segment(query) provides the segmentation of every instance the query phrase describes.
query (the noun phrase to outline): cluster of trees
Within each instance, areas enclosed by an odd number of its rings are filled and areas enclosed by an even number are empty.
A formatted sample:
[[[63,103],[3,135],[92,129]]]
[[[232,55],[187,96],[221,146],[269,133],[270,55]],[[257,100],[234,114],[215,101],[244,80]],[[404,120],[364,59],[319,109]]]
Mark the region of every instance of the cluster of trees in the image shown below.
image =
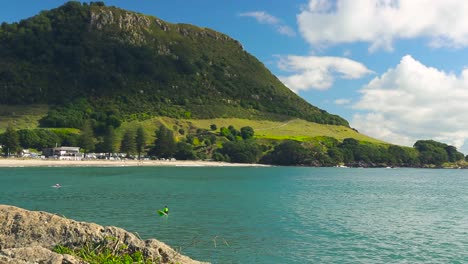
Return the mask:
[[[453,146],[431,140],[420,140],[415,143],[413,148],[394,145],[385,145],[371,144],[367,142],[360,142],[352,138],[348,138],[340,142],[333,138],[329,138],[320,144],[312,144],[302,143],[295,141],[285,141],[279,144],[270,152],[263,156],[260,162],[269,164],[290,165],[327,166],[333,166],[339,164],[344,164],[355,167],[379,167],[386,166],[419,167],[429,165],[440,166],[447,162],[455,162],[464,160],[466,157]]]
[[[110,126],[117,128],[121,125],[121,120],[122,116],[117,107],[116,107],[111,104],[107,104],[97,107],[93,106],[89,101],[83,98],[79,98],[61,106],[52,107],[48,112],[46,116],[40,120],[40,127],[57,128],[74,128],[81,129],[85,124],[85,122],[90,121],[93,127],[97,133],[105,133],[106,129]]]
[[[135,130],[127,130],[119,142],[113,126],[108,126],[102,135],[97,137],[90,121],[86,121],[79,134],[73,131],[66,129],[23,129],[16,131],[13,127],[9,126],[4,133],[0,135],[0,145],[2,145],[2,152],[6,155],[15,154],[22,149],[34,149],[41,151],[45,148],[49,148],[57,146],[78,146],[82,148],[84,152],[116,153],[117,152],[125,153],[129,156],[135,154],[141,155],[145,150],[147,137],[145,130],[141,126]]]
[[[117,138],[115,127],[109,125],[104,131],[98,126],[93,126],[93,120],[86,120],[81,128],[80,133],[66,129],[22,129],[17,131],[9,125],[5,133],[0,135],[0,145],[4,145],[2,149],[5,154],[18,152],[19,150],[31,148],[39,150],[56,146],[79,146],[85,152],[113,153],[118,152],[125,153],[130,156],[136,154],[140,157],[142,153],[153,157],[164,158],[174,158],[182,160],[209,159],[214,156],[219,160],[238,162],[257,162],[262,152],[257,150],[257,146],[253,139],[254,133],[252,127],[244,127],[238,130],[232,126],[220,128],[218,133],[216,125],[212,125],[210,130],[198,129],[193,133],[185,135],[184,129],[170,129],[162,124],[155,132],[155,139],[153,144],[147,145],[147,135],[143,127],[139,127],[136,131],[130,129],[126,130],[121,138]],[[243,158],[244,146],[255,146],[254,157]],[[219,148],[216,142],[224,142],[223,147]]]
[[[233,126],[217,128],[215,124],[210,125],[210,129],[199,129],[187,132],[183,129],[175,126],[171,129],[161,125],[154,133],[155,140],[151,144],[147,144],[147,136],[143,127],[126,130],[121,138],[117,137],[114,126],[110,125],[103,131],[97,123],[90,119],[84,123],[79,134],[65,129],[24,129],[17,131],[10,127],[0,137],[0,143],[3,147],[3,153],[13,153],[22,148],[33,148],[39,150],[57,145],[66,146],[79,146],[86,152],[112,153],[118,152],[125,153],[129,156],[145,154],[152,157],[163,158],[175,158],[181,160],[212,159],[218,161],[245,163],[258,163],[278,165],[331,166],[342,164],[349,166],[377,167],[386,166],[419,167],[429,165],[440,166],[447,162],[457,162],[465,159],[464,154],[460,152],[453,146],[431,140],[418,140],[412,148],[393,145],[372,144],[368,142],[363,142],[350,138],[345,139],[341,142],[331,137],[321,137],[309,142],[301,142],[290,140],[275,142],[260,141],[256,139],[254,129],[248,126],[237,129]]]

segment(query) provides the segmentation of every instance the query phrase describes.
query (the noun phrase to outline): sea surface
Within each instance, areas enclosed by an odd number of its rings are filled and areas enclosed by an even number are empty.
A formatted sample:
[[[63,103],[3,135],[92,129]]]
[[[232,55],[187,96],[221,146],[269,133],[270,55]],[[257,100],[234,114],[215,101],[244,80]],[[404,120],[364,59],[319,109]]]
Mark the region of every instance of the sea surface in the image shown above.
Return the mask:
[[[121,167],[109,168],[75,167],[71,168],[52,167],[48,168],[0,168],[0,203],[59,214],[71,219],[121,227],[129,231],[138,233],[143,239],[157,238],[194,259],[216,263],[468,263],[468,170],[382,169],[261,167]],[[167,204],[170,210],[169,217],[160,217],[156,212]],[[52,188],[58,182],[63,188]]]

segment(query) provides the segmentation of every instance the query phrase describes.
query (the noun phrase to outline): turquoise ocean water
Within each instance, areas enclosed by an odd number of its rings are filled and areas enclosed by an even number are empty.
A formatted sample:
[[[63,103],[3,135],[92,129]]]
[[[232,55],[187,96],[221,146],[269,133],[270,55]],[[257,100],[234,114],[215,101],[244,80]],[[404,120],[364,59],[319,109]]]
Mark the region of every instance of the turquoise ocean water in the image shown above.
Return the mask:
[[[139,234],[143,239],[157,238],[193,258],[214,263],[468,263],[468,170],[382,169],[302,168],[277,167],[259,168],[154,167],[80,168],[58,168],[0,168],[0,203],[55,213],[77,220],[117,226]],[[169,217],[161,217],[156,214],[166,204],[170,209]],[[50,187],[59,182],[63,187],[58,189]]]

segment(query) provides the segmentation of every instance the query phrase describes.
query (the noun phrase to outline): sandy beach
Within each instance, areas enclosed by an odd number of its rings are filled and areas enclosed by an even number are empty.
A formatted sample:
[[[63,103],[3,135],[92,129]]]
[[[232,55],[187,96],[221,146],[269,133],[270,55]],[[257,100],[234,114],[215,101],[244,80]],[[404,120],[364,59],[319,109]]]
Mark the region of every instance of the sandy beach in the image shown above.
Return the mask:
[[[10,159],[0,158],[0,167],[74,167],[78,166],[99,167],[111,167],[134,166],[160,166],[183,167],[241,167],[264,166],[268,165],[256,164],[249,164],[233,163],[209,161],[187,161],[179,160],[175,161],[145,160],[140,161],[136,160],[68,160],[38,159],[24,159],[8,158]]]

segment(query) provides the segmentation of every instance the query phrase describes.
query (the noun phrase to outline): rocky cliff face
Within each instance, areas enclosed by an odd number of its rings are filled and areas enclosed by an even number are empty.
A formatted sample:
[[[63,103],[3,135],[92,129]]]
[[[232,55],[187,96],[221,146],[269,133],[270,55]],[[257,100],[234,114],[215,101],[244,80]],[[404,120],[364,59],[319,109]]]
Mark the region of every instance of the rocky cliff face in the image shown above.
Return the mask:
[[[169,34],[172,33],[185,37],[193,39],[202,38],[209,38],[218,41],[235,43],[239,48],[243,49],[240,42],[222,33],[209,29],[187,24],[175,24],[169,23],[155,17],[111,7],[104,8],[95,6],[91,9],[89,25],[90,30],[96,30],[114,33],[119,32],[119,39],[116,40],[130,43],[138,46],[149,45],[158,39],[154,38],[158,35],[158,31],[162,31]]]
[[[59,254],[50,250],[59,245],[71,248],[79,248],[89,244],[98,243],[112,237],[113,248],[124,248],[130,253],[139,251],[143,253],[145,259],[149,259],[156,263],[185,263],[190,264],[201,263],[180,254],[162,242],[154,239],[143,241],[135,235],[120,228],[102,226],[92,223],[80,222],[64,218],[50,213],[31,211],[8,205],[0,205],[0,263],[48,263],[52,264],[67,263],[87,263],[77,257],[66,254]]]

